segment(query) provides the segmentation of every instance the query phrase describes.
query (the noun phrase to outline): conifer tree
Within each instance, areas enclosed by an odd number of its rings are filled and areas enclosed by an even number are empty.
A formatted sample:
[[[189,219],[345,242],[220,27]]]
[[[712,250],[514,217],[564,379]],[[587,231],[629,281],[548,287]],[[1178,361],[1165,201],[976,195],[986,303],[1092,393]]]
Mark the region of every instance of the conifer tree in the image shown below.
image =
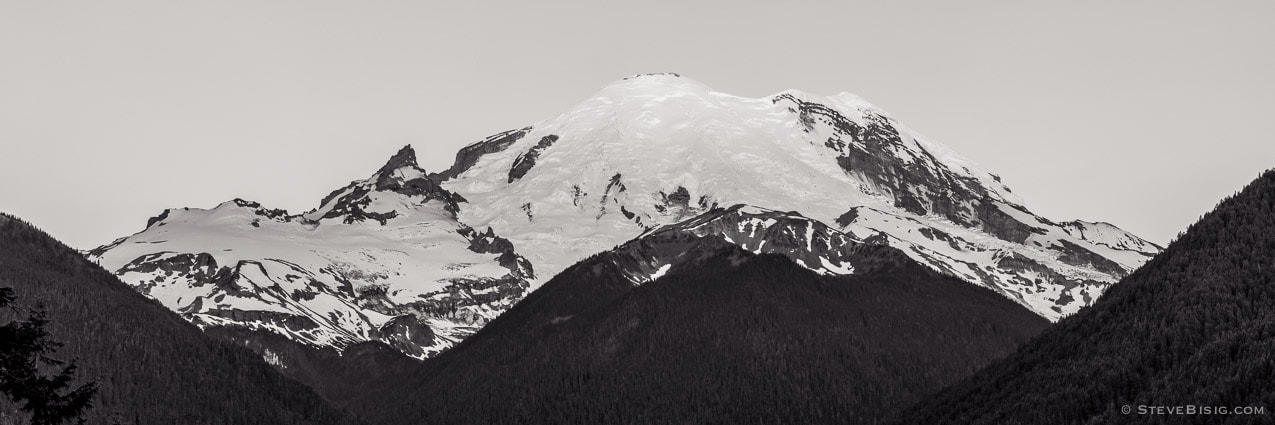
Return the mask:
[[[82,415],[88,409],[97,390],[96,383],[86,383],[72,389],[77,367],[74,361],[68,363],[51,357],[61,344],[50,339],[45,327],[47,323],[46,314],[41,307],[29,312],[25,320],[14,320],[0,327],[0,391],[7,395],[13,402],[21,404],[19,410],[29,413],[32,425],[57,425],[73,421],[83,423]],[[18,314],[20,308],[13,305],[16,297],[12,288],[0,288],[0,309],[8,309]],[[53,374],[44,373],[52,368]]]

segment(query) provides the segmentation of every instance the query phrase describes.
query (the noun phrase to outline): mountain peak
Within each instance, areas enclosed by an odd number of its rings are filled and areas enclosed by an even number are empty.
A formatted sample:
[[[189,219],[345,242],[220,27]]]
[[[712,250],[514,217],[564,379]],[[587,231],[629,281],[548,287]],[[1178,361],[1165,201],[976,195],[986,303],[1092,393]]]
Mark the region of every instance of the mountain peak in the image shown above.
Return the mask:
[[[761,98],[749,98],[718,91],[701,82],[677,73],[644,73],[622,78],[604,86],[594,97],[602,97],[614,99],[627,99],[653,97],[660,98],[684,95],[696,95],[741,100],[776,102],[785,98],[791,98],[795,100],[825,104],[838,110],[843,113],[849,112],[857,116],[857,110],[871,111],[879,115],[886,115],[885,111],[860,96],[844,91],[831,96],[794,89],[789,89]]]
[[[681,74],[669,72],[655,72],[653,73],[647,73],[637,74],[627,77],[626,77],[621,80],[628,80],[644,78],[682,78]]]
[[[683,76],[677,73],[665,72],[657,72],[653,73],[647,73],[637,74],[625,77],[609,85],[634,85],[639,84],[650,85],[671,84],[675,85],[689,83],[703,85],[694,80]]]
[[[611,83],[603,87],[597,96],[613,98],[628,97],[640,97],[644,95],[665,96],[674,96],[680,94],[701,93],[699,94],[716,93],[713,89],[702,83],[690,78],[674,73],[649,73],[630,76]]]
[[[396,153],[370,178],[354,181],[345,187],[333,191],[322,200],[318,208],[304,215],[307,219],[314,220],[340,217],[346,224],[371,219],[383,225],[389,220],[401,216],[411,210],[416,210],[434,200],[442,202],[442,209],[453,220],[459,208],[458,203],[465,199],[439,186],[417,163],[415,152],[411,145],[406,145]]]
[[[728,205],[747,204],[772,210],[734,210],[734,214],[704,215],[704,231],[722,228],[737,241],[756,241],[745,249],[767,250],[759,244],[772,234],[755,231],[759,226],[798,236],[773,235],[809,251],[808,243],[822,243],[822,236],[807,237],[805,232],[822,228],[806,222],[837,223],[836,232],[851,240],[884,241],[937,270],[1003,291],[1051,320],[1069,314],[1092,301],[1105,287],[1154,254],[1157,248],[1117,228],[1066,227],[1031,213],[998,177],[939,143],[930,141],[865,100],[848,92],[827,96],[791,90],[755,99],[716,91],[697,81],[677,74],[642,74],[611,83],[564,112],[520,130],[498,134],[464,149],[440,185],[469,201],[457,220],[477,228],[489,226],[515,243],[543,275],[550,276],[593,253]],[[810,269],[822,266],[814,256],[802,259]]]
[[[415,152],[410,144],[404,146],[388,160],[386,164],[379,169],[377,175],[385,175],[401,168],[408,167],[419,168]]]

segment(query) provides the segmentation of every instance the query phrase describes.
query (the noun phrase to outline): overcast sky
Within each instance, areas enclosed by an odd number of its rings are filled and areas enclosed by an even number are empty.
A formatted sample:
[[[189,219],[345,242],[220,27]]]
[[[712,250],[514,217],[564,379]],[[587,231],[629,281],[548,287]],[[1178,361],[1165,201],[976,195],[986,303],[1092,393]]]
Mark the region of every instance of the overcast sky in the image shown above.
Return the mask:
[[[477,6],[476,2],[224,1],[0,1],[0,209],[33,222],[75,247],[89,248],[143,229],[147,218],[169,207],[210,207],[236,196],[299,212],[313,208],[327,192],[375,171],[399,146],[413,143],[426,169],[445,169],[459,147],[497,132],[554,116],[615,79],[642,72],[678,72],[727,93],[760,98],[789,88],[824,94],[851,91],[880,106],[909,126],[995,172],[1036,212],[1049,218],[1109,221],[1161,244],[1216,204],[1275,163],[1275,12],[1271,2],[1070,1],[1066,2],[743,2],[627,1],[618,3],[521,1]]]

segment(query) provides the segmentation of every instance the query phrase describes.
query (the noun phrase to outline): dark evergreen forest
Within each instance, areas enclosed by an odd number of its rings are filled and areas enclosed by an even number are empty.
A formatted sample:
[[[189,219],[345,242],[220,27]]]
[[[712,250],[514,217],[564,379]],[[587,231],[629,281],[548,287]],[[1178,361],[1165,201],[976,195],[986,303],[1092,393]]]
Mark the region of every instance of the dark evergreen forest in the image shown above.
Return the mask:
[[[904,411],[901,424],[1107,424],[1153,423],[1168,424],[1275,424],[1275,294],[1275,170],[1266,172],[1236,195],[1225,200],[1177,238],[1166,250],[1115,286],[1090,307],[1046,330],[1011,356]],[[1137,406],[1177,406],[1181,405],[1224,407],[1264,406],[1265,415],[1138,415]],[[1129,415],[1122,411],[1123,406],[1131,406]]]
[[[276,361],[278,370],[285,376],[307,385],[332,404],[341,406],[358,396],[374,389],[385,379],[409,372],[420,366],[421,362],[379,341],[366,341],[346,347],[340,352],[331,348],[318,348],[303,344],[278,334],[235,327],[218,327],[205,329],[208,335],[242,345],[263,356],[269,354]]]
[[[779,255],[754,255],[724,242],[693,247],[688,255],[703,257],[690,264],[680,264],[655,282],[633,286],[605,253],[579,263],[545,284],[517,306],[450,351],[356,399],[351,406],[371,422],[387,424],[536,423],[555,424],[611,424],[698,423],[752,424],[871,423],[1009,352],[1045,327],[1047,322],[1026,309],[991,291],[931,272],[888,247],[878,250],[880,266],[862,274],[838,278],[820,276]]]
[[[39,230],[11,216],[0,214],[0,287],[14,288],[15,305],[29,311],[41,306],[47,311],[47,329],[52,339],[64,344],[52,356],[60,360],[77,360],[77,384],[95,382],[98,390],[86,415],[89,424],[352,424],[361,423],[330,405],[305,386],[282,376],[253,352],[230,343],[214,339],[159,304],[144,297],[78,253]],[[21,319],[21,310],[8,311],[4,322]]]

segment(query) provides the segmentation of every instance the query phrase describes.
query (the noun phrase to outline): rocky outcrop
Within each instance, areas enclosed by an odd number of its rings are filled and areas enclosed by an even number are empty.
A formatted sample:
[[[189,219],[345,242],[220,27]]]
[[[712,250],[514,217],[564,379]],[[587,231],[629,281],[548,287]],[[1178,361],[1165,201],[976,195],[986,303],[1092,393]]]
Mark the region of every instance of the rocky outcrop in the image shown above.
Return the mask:
[[[636,284],[647,283],[677,268],[694,266],[701,259],[687,253],[712,252],[723,246],[733,246],[758,254],[775,254],[787,257],[803,267],[824,275],[842,275],[877,272],[916,262],[901,250],[885,244],[862,241],[795,212],[773,211],[745,205],[736,206],[715,209],[677,224],[660,227],[603,254]]]
[[[979,220],[978,225],[984,231],[1006,241],[1023,244],[1032,234],[1045,234],[1045,230],[1025,224],[1003,211],[997,202],[984,198],[978,205],[977,210]],[[1024,211],[1020,211],[1024,214],[1031,214]]]
[[[399,304],[393,307],[393,311],[400,314],[410,314],[424,318],[444,319],[450,322],[473,326],[480,326],[488,322],[498,313],[510,307],[525,296],[529,289],[528,280],[511,275],[507,275],[496,278],[462,278],[450,279],[443,289],[422,295],[418,301]]]
[[[679,186],[671,193],[659,192],[660,199],[660,203],[654,205],[654,209],[659,213],[666,214],[673,216],[675,220],[679,220],[685,217],[696,214],[702,206],[698,206],[691,203],[691,196],[688,190],[684,186]],[[706,200],[708,198],[701,198]]]
[[[404,315],[393,318],[380,328],[375,336],[381,341],[400,351],[413,357],[422,357],[426,354],[421,347],[428,347],[436,344],[435,335],[433,331],[426,323],[422,323],[418,318],[412,315]]]
[[[839,226],[843,228],[854,222],[858,215],[858,207],[852,207],[836,219],[835,223]]]
[[[255,215],[274,220],[287,220],[293,217],[286,210],[278,209],[265,208],[258,202],[245,200],[240,198],[235,198],[230,202],[241,208],[251,209]]]
[[[500,265],[510,270],[511,276],[521,279],[531,279],[535,278],[532,264],[516,252],[513,245],[510,241],[495,234],[492,228],[488,227],[485,233],[480,233],[467,226],[463,226],[457,231],[463,236],[470,240],[469,250],[478,253],[499,254],[498,261]]]
[[[224,288],[233,288],[233,270],[229,267],[220,267],[214,257],[206,253],[182,253],[161,252],[140,256],[117,270],[118,273],[158,274],[162,276],[181,275],[197,286],[214,285]],[[139,291],[145,294],[149,293],[156,282],[148,282],[149,284],[135,286]]]
[[[957,223],[968,226],[983,221],[982,212],[968,201],[988,198],[993,192],[978,180],[953,173],[927,150],[919,147],[919,141],[903,139],[892,119],[873,111],[862,111],[863,117],[859,121],[851,120],[835,109],[819,103],[804,101],[791,94],[781,94],[771,100],[778,104],[791,104],[789,110],[796,114],[808,133],[830,134],[823,142],[824,146],[838,153],[837,161],[845,172],[875,184],[881,192],[893,198],[896,207],[917,215],[937,214]],[[820,125],[831,129],[827,132],[816,131]]]
[[[677,73],[661,72],[657,73],[646,73],[638,74],[623,78],[623,80],[628,80],[645,77],[658,76],[662,76],[681,77],[681,75]]]
[[[326,219],[339,218],[347,224],[369,220],[375,221],[383,225],[400,214],[396,211],[369,211],[373,199],[370,195],[376,192],[391,192],[415,198],[422,204],[431,201],[438,201],[444,203],[444,209],[454,216],[459,210],[459,202],[465,202],[464,198],[443,188],[435,181],[427,177],[425,171],[419,168],[414,151],[411,146],[406,146],[401,149],[369,179],[353,182],[343,188],[334,191],[324,198],[321,203],[327,211],[319,218]]]
[[[439,182],[450,180],[471,168],[484,155],[503,151],[526,135],[532,127],[525,127],[520,129],[507,131],[493,135],[483,140],[460,149],[456,155],[453,165],[443,172],[429,175],[430,179]]]
[[[535,164],[541,153],[560,138],[556,135],[546,135],[539,142],[517,158],[514,161],[510,169],[508,177],[508,183],[511,183],[523,177]]]
[[[166,208],[162,213],[156,216],[152,217],[148,219],[146,227],[148,228],[156,224],[161,222],[169,216],[170,210]]]
[[[321,218],[328,219],[339,218],[346,224],[370,220],[375,221],[383,225],[389,220],[398,216],[397,211],[374,212],[366,211],[373,200],[368,196],[373,191],[372,187],[352,185],[345,189],[340,198],[334,200],[333,206]]]
[[[1125,276],[1128,272],[1121,266],[1117,263],[1092,251],[1074,243],[1066,240],[1060,240],[1058,248],[1062,253],[1058,259],[1064,263],[1080,267],[1090,268],[1116,276]]]
[[[1004,270],[1019,272],[1011,278],[1011,283],[1027,288],[1035,288],[1045,282],[1049,282],[1060,286],[1059,297],[1051,308],[1055,312],[1059,314],[1065,314],[1064,306],[1079,302],[1083,305],[1089,305],[1094,301],[1088,294],[1092,291],[1074,290],[1078,287],[1105,288],[1111,283],[1065,275],[1035,260],[1016,253],[1011,253],[1002,257],[996,262],[995,267]],[[1035,279],[1028,279],[1026,275],[1039,276]],[[1074,294],[1079,294],[1083,299],[1076,299]],[[1008,292],[1011,296],[1015,292]]]
[[[689,246],[701,243],[700,239],[709,238],[718,239],[756,253],[771,253],[787,256],[802,266],[824,274],[849,274],[856,268],[854,261],[861,252],[859,241],[824,224],[792,212],[774,211],[740,204],[727,208],[718,208],[681,222],[657,228],[612,250],[632,280],[641,283],[652,279],[665,267],[677,263],[682,253],[689,251]]]

